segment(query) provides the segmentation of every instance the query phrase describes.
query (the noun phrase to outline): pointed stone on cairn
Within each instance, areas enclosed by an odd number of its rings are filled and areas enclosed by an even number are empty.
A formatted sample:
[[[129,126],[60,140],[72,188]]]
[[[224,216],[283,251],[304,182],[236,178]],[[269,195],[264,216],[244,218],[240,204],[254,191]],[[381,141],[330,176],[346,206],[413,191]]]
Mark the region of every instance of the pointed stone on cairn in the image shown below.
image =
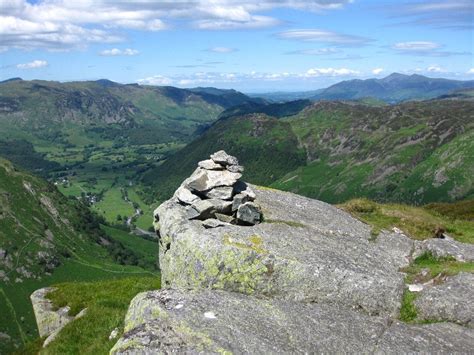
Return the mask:
[[[213,228],[230,224],[253,225],[260,223],[262,218],[261,208],[255,203],[256,195],[246,183],[240,180],[244,168],[240,166],[237,158],[232,156],[221,150],[211,155],[210,159],[199,162],[198,167],[190,177],[186,179],[176,191],[173,197],[183,205],[187,206],[187,217],[191,219],[202,220],[204,228]]]

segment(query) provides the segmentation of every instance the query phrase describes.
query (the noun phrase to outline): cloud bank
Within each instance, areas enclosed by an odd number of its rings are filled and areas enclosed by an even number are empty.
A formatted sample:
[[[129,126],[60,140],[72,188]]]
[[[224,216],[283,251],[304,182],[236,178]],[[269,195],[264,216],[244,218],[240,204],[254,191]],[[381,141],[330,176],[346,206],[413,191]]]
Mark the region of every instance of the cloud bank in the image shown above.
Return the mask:
[[[0,5],[0,48],[6,49],[13,48],[27,49],[42,48],[53,50],[80,48],[95,43],[116,43],[124,40],[123,30],[152,31],[161,31],[173,26],[173,21],[177,21],[193,28],[204,30],[217,30],[250,29],[274,26],[280,23],[279,19],[261,14],[261,12],[281,8],[285,8],[312,11],[327,11],[341,8],[352,0],[262,0],[257,2],[252,0],[180,0],[144,1],[122,0],[118,1],[106,0],[42,0],[32,3],[25,0],[1,0]]]

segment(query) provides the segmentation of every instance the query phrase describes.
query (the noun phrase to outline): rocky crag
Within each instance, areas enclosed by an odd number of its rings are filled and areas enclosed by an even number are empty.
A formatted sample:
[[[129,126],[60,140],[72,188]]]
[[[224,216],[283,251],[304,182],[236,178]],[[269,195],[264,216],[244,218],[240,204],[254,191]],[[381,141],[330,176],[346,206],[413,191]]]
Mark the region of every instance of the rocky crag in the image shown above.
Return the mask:
[[[408,324],[398,321],[404,293],[408,288],[400,269],[410,264],[414,254],[425,251],[452,256],[459,260],[469,261],[472,257],[471,247],[448,239],[423,242],[413,241],[399,230],[383,231],[374,239],[371,228],[345,212],[323,202],[280,191],[246,185],[238,181],[241,169],[236,159],[226,155],[226,163],[215,158],[199,163],[199,168],[179,188],[174,197],[162,204],[155,212],[156,225],[161,236],[160,260],[163,290],[140,293],[132,301],[126,317],[124,333],[111,351],[115,354],[160,353],[174,352],[195,353],[306,353],[339,352],[364,353],[405,353],[409,352],[468,353],[474,346],[472,315],[473,277],[462,273],[433,285],[412,285],[420,294],[416,304],[420,309],[421,319],[429,322]],[[245,220],[239,212],[250,201],[240,201],[243,190],[252,204],[252,221]],[[225,214],[220,206],[226,200]],[[214,164],[220,164],[217,170],[213,170]]]
[[[70,322],[81,317],[86,313],[87,309],[84,309],[75,316],[74,317],[69,315],[70,307],[67,306],[57,309],[53,306],[52,301],[47,298],[47,294],[53,291],[55,288],[47,287],[35,291],[30,297],[32,303],[39,334],[42,338],[44,337],[43,347],[45,347],[53,340],[54,340],[61,330]]]

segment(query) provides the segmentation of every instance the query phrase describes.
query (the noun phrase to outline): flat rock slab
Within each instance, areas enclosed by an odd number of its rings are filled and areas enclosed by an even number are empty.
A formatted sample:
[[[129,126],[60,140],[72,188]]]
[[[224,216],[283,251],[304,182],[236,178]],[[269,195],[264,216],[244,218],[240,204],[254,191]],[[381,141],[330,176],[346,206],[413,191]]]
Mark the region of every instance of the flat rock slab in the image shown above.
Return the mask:
[[[255,226],[240,226],[228,225],[213,229],[205,229],[200,222],[187,220],[185,207],[171,200],[164,203],[156,210],[159,216],[161,237],[160,260],[163,287],[187,289],[205,288],[222,289],[252,295],[267,296],[301,302],[324,302],[361,310],[366,313],[398,315],[404,288],[404,276],[398,269],[405,266],[413,246],[413,242],[401,234],[387,232],[379,235],[376,241],[372,241],[371,228],[343,211],[323,202],[284,192],[253,187],[256,192],[256,200],[263,210],[264,222]]]
[[[442,284],[427,288],[423,290],[415,301],[415,305],[417,309],[418,317],[425,320],[444,321],[448,321],[462,324],[474,328],[474,274],[466,273],[461,273],[455,276],[450,277]]]
[[[433,238],[435,239],[428,239],[424,241],[416,243],[416,247],[413,256],[414,258],[426,252],[430,252],[436,257],[452,257],[459,261],[466,262],[474,262],[474,245],[472,244],[463,243],[456,241],[451,238],[447,238],[443,239]]]
[[[439,323],[420,325],[409,325],[395,321],[383,334],[377,344],[376,354],[412,354],[416,353],[429,354],[471,354],[474,347],[474,330],[458,325],[450,323]]]
[[[63,307],[57,310],[55,310],[51,301],[46,297],[48,293],[52,292],[55,288],[47,287],[35,291],[31,294],[30,298],[33,308],[39,333],[41,337],[45,337],[62,328],[75,318],[68,315],[69,307]]]
[[[455,351],[460,352],[467,352],[472,349],[473,341],[472,331],[457,325],[433,324],[424,326],[390,325],[386,317],[372,317],[355,311],[345,310],[328,305],[296,303],[291,301],[262,299],[224,291],[191,291],[163,290],[141,293],[134,298],[128,311],[125,322],[125,333],[110,352],[114,354],[193,353],[227,353],[245,354],[296,353],[395,353],[400,349],[406,353],[415,351],[443,353]]]

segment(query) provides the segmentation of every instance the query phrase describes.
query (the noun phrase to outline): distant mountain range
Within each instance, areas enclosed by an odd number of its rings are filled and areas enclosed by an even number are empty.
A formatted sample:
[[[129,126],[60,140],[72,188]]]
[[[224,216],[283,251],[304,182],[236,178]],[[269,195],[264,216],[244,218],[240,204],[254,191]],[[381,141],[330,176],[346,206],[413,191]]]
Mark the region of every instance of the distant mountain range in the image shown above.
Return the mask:
[[[396,73],[390,75],[381,79],[369,79],[363,80],[357,79],[339,82],[327,88],[314,91],[300,92],[296,93],[288,92],[289,93],[280,92],[251,95],[260,97],[268,100],[277,102],[301,99],[318,100],[357,100],[370,97],[382,100],[388,103],[396,103],[408,100],[418,100],[435,98],[442,95],[446,95],[455,90],[467,88],[474,88],[474,80],[468,81],[453,80],[438,78],[431,78],[417,74],[407,75]]]

